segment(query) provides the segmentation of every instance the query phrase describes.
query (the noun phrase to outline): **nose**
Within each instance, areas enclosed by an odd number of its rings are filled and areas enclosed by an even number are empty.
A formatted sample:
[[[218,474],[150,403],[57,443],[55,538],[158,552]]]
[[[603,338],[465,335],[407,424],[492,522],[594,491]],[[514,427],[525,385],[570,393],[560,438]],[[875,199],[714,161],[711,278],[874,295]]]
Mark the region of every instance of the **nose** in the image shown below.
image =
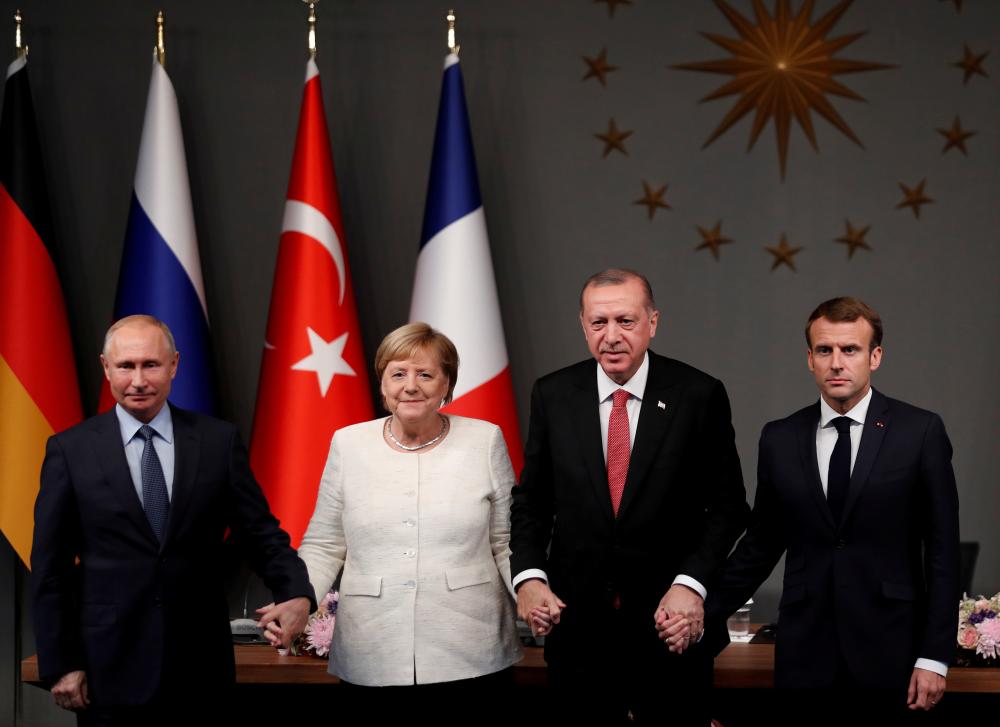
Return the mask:
[[[831,367],[835,370],[839,370],[843,368],[843,355],[838,349],[834,348],[832,353],[831,360]]]
[[[417,387],[417,376],[414,372],[407,375],[405,383],[405,391],[410,392],[416,391]]]
[[[615,322],[609,321],[606,326],[605,331],[605,338],[606,342],[613,344],[620,340],[621,329]]]
[[[133,371],[131,377],[131,384],[133,388],[140,389],[144,387],[146,382],[145,372],[141,366],[137,366]]]

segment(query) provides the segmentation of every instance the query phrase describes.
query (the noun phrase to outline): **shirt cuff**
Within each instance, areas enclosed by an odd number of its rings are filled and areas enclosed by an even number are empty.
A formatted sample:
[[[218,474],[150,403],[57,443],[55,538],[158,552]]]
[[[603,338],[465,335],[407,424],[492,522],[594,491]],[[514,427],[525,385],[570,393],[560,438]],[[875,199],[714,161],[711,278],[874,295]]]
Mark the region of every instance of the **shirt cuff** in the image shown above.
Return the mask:
[[[542,569],[526,569],[515,576],[512,580],[512,587],[516,590],[519,584],[530,579],[539,579],[547,583],[548,580],[547,575]]]
[[[943,677],[947,678],[948,667],[945,663],[934,660],[923,658],[918,658],[915,664],[915,668],[918,668],[933,672]]]
[[[707,598],[707,591],[701,583],[692,577],[681,574],[678,574],[673,581],[673,585],[683,585],[695,591],[701,596],[703,600]]]

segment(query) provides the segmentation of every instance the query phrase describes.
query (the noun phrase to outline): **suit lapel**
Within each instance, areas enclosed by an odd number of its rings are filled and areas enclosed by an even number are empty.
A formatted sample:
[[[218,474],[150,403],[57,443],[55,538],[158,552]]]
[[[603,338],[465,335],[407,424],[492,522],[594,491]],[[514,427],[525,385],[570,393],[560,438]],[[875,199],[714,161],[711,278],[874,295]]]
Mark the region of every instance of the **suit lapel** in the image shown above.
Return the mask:
[[[798,428],[799,445],[801,464],[804,475],[804,485],[812,494],[825,522],[832,528],[837,528],[835,523],[824,492],[820,475],[817,457],[817,428],[820,417],[820,407],[818,401],[814,406],[807,408]]]
[[[890,423],[888,400],[873,388],[871,401],[867,412],[860,443],[850,481],[844,509],[842,522],[846,523],[868,479]]]
[[[641,405],[635,441],[632,446],[626,483],[619,511],[619,519],[623,516],[629,506],[636,498],[646,480],[646,476],[657,455],[663,451],[665,441],[674,418],[678,402],[678,385],[669,381],[669,373],[666,361],[650,352],[650,364],[648,378]]]
[[[125,455],[119,423],[114,409],[95,419],[96,451],[101,468],[111,489],[125,509],[129,518],[140,533],[152,543],[158,545],[158,541],[143,510],[141,501],[137,495]]]
[[[171,503],[165,542],[169,542],[177,533],[185,521],[185,513],[193,497],[200,450],[200,437],[196,428],[188,413],[171,405],[171,413],[173,425],[175,461]]]
[[[576,430],[576,440],[579,444],[592,488],[602,511],[609,520],[613,519],[613,512],[607,478],[607,470],[603,454],[596,374],[596,370],[591,367],[582,367],[573,389],[570,394],[574,425]]]

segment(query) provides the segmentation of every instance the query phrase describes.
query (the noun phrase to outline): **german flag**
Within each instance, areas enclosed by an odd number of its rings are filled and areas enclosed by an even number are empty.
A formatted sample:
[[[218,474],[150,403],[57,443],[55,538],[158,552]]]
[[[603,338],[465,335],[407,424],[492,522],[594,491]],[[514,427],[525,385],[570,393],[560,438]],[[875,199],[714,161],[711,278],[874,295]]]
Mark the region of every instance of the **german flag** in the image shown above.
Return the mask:
[[[82,414],[73,351],[63,296],[49,247],[52,237],[49,204],[41,160],[41,153],[27,73],[26,53],[8,66],[0,122],[0,529],[28,567],[33,533],[33,506],[39,487],[39,475],[48,437],[80,421]]]

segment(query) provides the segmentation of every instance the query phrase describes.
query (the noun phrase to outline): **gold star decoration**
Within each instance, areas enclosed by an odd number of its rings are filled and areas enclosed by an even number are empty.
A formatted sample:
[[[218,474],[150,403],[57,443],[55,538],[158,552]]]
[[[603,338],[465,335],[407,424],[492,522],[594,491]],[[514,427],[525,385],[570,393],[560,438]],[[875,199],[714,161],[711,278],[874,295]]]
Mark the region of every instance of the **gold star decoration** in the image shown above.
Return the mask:
[[[608,125],[608,130],[604,133],[595,133],[594,136],[605,143],[602,157],[606,158],[612,150],[616,150],[627,156],[629,155],[624,145],[624,140],[633,134],[633,130],[622,131],[618,129],[615,120],[611,118]]]
[[[892,68],[888,64],[834,58],[834,54],[861,37],[864,33],[854,33],[832,38],[826,38],[853,0],[841,0],[814,23],[810,18],[814,3],[810,1],[803,2],[797,15],[791,15],[790,0],[775,0],[775,12],[773,18],[766,10],[762,0],[754,0],[755,24],[723,0],[716,0],[716,4],[740,36],[732,38],[706,32],[701,35],[732,54],[730,58],[712,61],[675,65],[674,68],[730,75],[734,78],[703,98],[702,102],[739,94],[739,97],[704,144],[704,149],[751,111],[756,111],[747,150],[752,148],[768,122],[773,119],[776,133],[781,176],[784,180],[791,123],[795,120],[815,150],[819,151],[810,112],[814,111],[862,148],[862,143],[828,100],[828,94],[856,100],[865,99],[833,78],[837,75]]]
[[[926,179],[922,179],[916,187],[911,188],[900,182],[899,185],[904,195],[904,199],[895,208],[900,209],[908,207],[912,209],[914,216],[919,219],[921,205],[935,202],[935,201],[924,194]]]
[[[801,251],[803,247],[791,247],[788,243],[785,234],[782,233],[778,246],[774,247],[767,246],[763,248],[775,257],[770,271],[776,270],[782,264],[786,265],[795,272],[794,255]]]
[[[870,225],[862,228],[854,228],[848,220],[845,220],[846,228],[846,232],[844,236],[835,239],[836,242],[848,245],[848,259],[852,258],[855,251],[860,248],[871,251],[871,248],[864,238],[870,229]]]
[[[594,0],[595,4],[605,3],[608,8],[608,14],[609,18],[613,17],[618,5],[632,5],[632,0]]]
[[[976,74],[984,77],[988,77],[988,73],[983,69],[983,62],[988,55],[989,51],[979,54],[974,54],[967,44],[963,44],[963,58],[952,64],[956,67],[960,68],[964,71],[963,84],[967,84],[972,76]]]
[[[939,0],[945,2],[952,2],[954,5],[957,13],[961,13],[962,4],[962,0]]]
[[[950,129],[938,128],[936,130],[947,139],[942,152],[943,154],[952,148],[957,148],[965,155],[967,155],[965,141],[976,134],[976,131],[963,129],[961,125],[960,118],[956,116]]]
[[[606,74],[618,70],[618,67],[607,63],[607,53],[606,48],[602,48],[600,52],[596,58],[592,58],[583,56],[583,61],[588,65],[588,71],[582,80],[585,81],[591,78],[597,78],[602,87],[606,87]]]
[[[643,205],[647,206],[649,219],[652,220],[657,208],[670,209],[670,205],[662,199],[668,188],[666,184],[654,190],[645,180],[643,180],[644,196],[632,203],[636,205]]]
[[[721,220],[719,220],[714,227],[708,230],[699,226],[695,226],[701,236],[702,242],[696,246],[695,251],[707,248],[718,262],[720,255],[719,249],[721,245],[731,243],[734,241],[721,235]]]

